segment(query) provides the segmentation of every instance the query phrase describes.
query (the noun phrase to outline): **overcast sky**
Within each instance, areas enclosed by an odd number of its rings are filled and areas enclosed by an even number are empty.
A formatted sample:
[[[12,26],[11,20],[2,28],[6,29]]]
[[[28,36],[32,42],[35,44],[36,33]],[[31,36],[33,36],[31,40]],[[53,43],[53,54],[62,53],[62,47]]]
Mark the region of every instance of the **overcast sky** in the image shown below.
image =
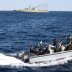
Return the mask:
[[[0,0],[0,10],[11,10],[20,9],[31,6],[36,6],[40,5],[39,8],[42,7],[45,9],[48,9],[50,11],[72,11],[72,0]]]

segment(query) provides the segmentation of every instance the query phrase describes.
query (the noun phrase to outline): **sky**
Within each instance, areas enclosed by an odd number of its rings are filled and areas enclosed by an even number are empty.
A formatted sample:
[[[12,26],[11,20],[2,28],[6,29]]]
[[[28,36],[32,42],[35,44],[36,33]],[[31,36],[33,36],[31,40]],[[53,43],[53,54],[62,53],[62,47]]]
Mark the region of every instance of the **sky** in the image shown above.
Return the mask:
[[[46,10],[53,11],[72,11],[72,0],[0,0],[0,10],[11,10],[22,9],[26,7],[31,7],[29,6],[33,7],[31,6],[35,7],[33,6],[37,7],[36,6],[39,8],[48,9]]]

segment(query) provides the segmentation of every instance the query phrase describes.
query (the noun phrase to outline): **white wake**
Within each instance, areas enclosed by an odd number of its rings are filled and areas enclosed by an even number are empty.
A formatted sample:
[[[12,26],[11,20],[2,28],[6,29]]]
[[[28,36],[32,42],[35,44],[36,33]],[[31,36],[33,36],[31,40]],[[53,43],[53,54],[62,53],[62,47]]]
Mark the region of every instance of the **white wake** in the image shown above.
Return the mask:
[[[53,60],[50,62],[36,63],[38,64],[35,63],[31,64],[22,62],[22,61],[13,57],[7,56],[1,53],[0,54],[0,66],[7,66],[7,65],[19,67],[18,66],[20,67],[21,66],[36,67],[40,67],[47,66],[52,66],[66,63],[69,61],[67,60],[72,60],[72,57],[69,57],[58,60]]]

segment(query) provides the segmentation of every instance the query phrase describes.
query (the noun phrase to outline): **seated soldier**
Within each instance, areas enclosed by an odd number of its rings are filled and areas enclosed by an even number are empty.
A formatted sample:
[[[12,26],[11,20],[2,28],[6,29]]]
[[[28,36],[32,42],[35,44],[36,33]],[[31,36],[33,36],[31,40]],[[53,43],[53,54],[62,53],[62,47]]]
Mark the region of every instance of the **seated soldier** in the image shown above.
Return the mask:
[[[58,39],[56,37],[53,41],[53,45],[56,46],[58,42]]]
[[[57,38],[55,38],[53,42],[53,44],[55,47],[54,52],[58,52],[59,43]]]
[[[42,42],[41,40],[38,44],[39,51],[43,50],[42,49]]]
[[[72,36],[69,34],[67,37],[67,44],[71,44],[69,43],[72,42]]]
[[[67,37],[67,43],[66,50],[72,50],[72,36],[69,34]]]

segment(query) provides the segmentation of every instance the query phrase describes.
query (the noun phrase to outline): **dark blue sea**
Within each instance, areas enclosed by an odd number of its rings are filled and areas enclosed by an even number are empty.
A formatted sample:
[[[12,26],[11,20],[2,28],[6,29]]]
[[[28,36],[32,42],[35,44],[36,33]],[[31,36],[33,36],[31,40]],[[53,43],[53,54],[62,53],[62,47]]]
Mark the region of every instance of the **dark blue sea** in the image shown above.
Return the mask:
[[[37,45],[39,41],[43,40],[43,44],[47,44],[52,42],[55,37],[56,37],[65,44],[66,42],[66,35],[71,34],[72,36],[72,12],[56,12],[40,13],[26,13],[22,12],[8,11],[0,11],[0,53],[13,53],[21,51],[29,50],[29,48],[33,45]],[[0,65],[0,72],[72,72],[72,62],[68,62],[68,63],[61,65],[50,66],[49,68],[49,66],[43,67],[35,67],[31,68],[27,67],[1,67]]]

